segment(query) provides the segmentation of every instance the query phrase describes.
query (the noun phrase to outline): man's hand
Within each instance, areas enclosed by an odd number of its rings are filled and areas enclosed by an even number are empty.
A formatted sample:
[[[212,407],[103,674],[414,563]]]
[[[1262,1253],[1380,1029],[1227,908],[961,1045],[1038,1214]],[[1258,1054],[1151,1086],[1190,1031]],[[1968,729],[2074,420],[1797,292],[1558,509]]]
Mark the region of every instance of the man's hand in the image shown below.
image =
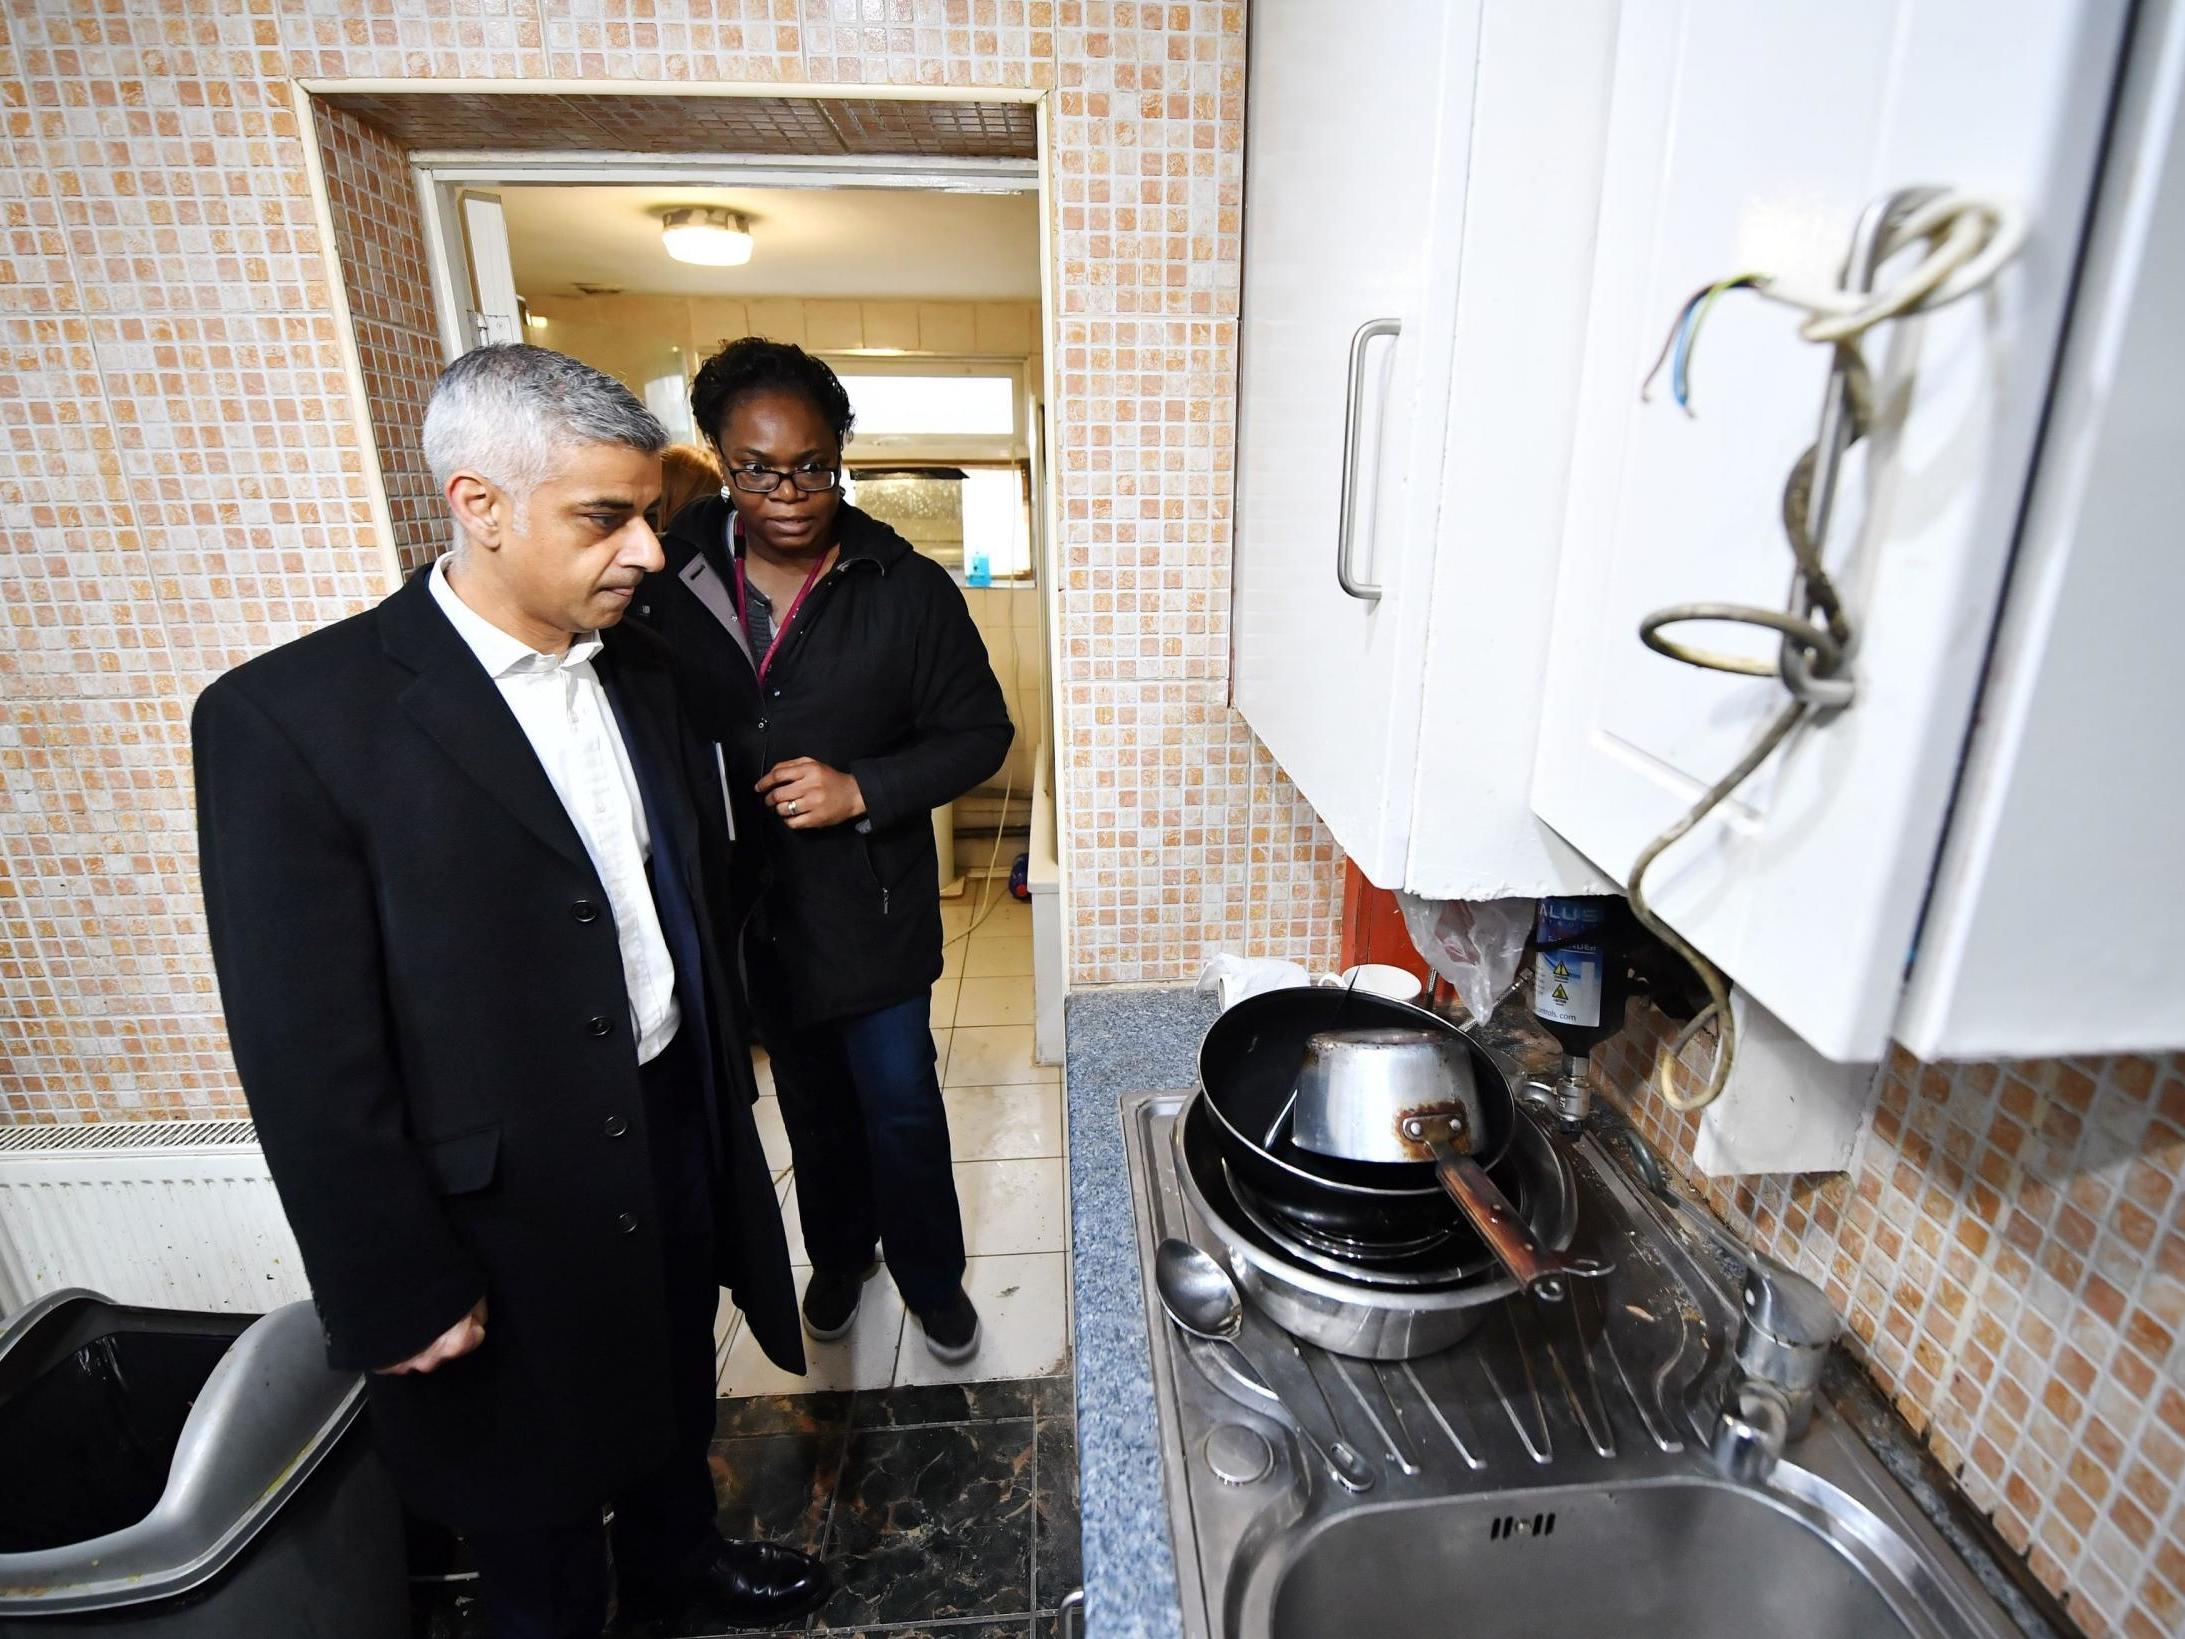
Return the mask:
[[[807,757],[777,763],[755,785],[775,814],[791,829],[826,828],[857,819],[866,814],[866,805],[856,779]]]
[[[423,1350],[403,1361],[377,1370],[376,1375],[402,1375],[430,1373],[440,1366],[469,1353],[481,1346],[485,1339],[487,1304],[483,1298],[466,1315]]]

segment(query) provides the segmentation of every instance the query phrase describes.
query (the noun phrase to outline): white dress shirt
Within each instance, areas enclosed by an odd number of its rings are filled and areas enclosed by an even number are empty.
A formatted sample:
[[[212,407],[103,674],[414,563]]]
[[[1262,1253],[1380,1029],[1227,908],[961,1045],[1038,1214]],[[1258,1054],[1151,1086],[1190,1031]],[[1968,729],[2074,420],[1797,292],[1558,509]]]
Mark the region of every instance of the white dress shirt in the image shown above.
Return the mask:
[[[491,677],[533,749],[584,845],[605,890],[614,922],[640,1064],[654,1059],[673,1039],[680,1021],[673,969],[646,874],[651,844],[642,798],[610,704],[592,662],[604,646],[597,634],[581,634],[562,655],[541,653],[467,607],[448,580],[445,555],[431,570],[431,591],[439,606]]]

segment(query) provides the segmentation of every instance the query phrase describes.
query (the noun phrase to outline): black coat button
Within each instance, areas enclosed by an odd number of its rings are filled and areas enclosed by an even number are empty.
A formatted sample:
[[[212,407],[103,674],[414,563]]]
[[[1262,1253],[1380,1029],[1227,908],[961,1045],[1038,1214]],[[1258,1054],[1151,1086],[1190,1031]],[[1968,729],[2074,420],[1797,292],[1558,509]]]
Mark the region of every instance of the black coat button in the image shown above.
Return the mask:
[[[626,1119],[619,1115],[611,1115],[605,1121],[603,1131],[609,1139],[617,1139],[625,1135],[628,1129]]]
[[[570,913],[577,922],[587,924],[594,922],[598,919],[599,911],[596,904],[588,900],[580,899],[570,905]]]
[[[587,1022],[585,1028],[590,1035],[596,1038],[603,1038],[609,1036],[613,1029],[612,1020],[606,1016],[592,1016]]]
[[[634,1213],[625,1212],[618,1215],[616,1222],[620,1231],[626,1235],[634,1233],[639,1225]]]

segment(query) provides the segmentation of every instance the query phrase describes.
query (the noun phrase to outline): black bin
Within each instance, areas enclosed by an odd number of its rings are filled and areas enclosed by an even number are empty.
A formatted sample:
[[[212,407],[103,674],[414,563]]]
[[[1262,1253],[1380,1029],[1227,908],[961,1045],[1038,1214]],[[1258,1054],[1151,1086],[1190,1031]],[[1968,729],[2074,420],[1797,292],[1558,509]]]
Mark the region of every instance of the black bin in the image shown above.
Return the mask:
[[[35,1639],[93,1632],[176,1639],[403,1639],[408,1613],[402,1509],[361,1425],[362,1379],[326,1367],[318,1323],[309,1304],[289,1305],[261,1318],[122,1307],[90,1292],[65,1291],[40,1300],[0,1327],[0,1639]]]

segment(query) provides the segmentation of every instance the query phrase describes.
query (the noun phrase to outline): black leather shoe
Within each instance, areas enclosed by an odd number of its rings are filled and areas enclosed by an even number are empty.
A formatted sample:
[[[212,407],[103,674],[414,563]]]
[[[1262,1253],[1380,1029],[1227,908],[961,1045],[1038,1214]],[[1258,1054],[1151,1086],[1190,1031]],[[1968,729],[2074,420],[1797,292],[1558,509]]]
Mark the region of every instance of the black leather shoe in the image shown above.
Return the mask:
[[[628,1634],[657,1635],[768,1627],[807,1615],[824,1601],[832,1589],[832,1577],[819,1557],[767,1541],[722,1541],[694,1578],[676,1593],[662,1595],[645,1589],[623,1589],[619,1613],[619,1629]]]
[[[809,1278],[802,1302],[803,1329],[817,1342],[836,1341],[848,1333],[860,1308],[863,1284],[879,1267],[875,1260],[859,1272],[845,1273],[815,1269]]]
[[[929,1352],[945,1364],[960,1364],[976,1354],[981,1339],[978,1314],[967,1294],[960,1288],[934,1310],[918,1312],[917,1318],[924,1332]]]

